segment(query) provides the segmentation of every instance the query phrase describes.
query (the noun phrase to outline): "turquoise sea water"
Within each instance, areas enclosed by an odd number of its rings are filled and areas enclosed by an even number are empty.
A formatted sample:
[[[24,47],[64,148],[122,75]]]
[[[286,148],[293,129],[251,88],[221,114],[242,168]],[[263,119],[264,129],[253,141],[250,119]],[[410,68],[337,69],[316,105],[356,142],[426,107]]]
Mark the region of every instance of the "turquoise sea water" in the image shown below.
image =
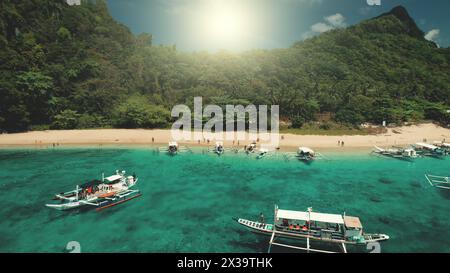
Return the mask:
[[[174,157],[155,153],[149,148],[62,148],[56,149],[9,149],[0,151],[0,252],[67,252],[66,246],[69,241],[79,241],[83,252],[266,252],[269,238],[253,234],[233,222],[232,218],[237,217],[257,220],[259,213],[263,212],[268,220],[273,216],[273,205],[277,204],[284,209],[305,210],[311,206],[317,211],[329,213],[345,213],[360,217],[367,232],[390,234],[391,240],[382,244],[382,252],[450,252],[450,193],[430,187],[423,174],[450,175],[450,160],[421,159],[414,163],[375,157],[362,153],[340,155],[336,153],[328,154],[330,161],[320,161],[307,165],[294,160],[287,161],[282,158],[268,158],[260,160],[242,155],[228,155],[221,157],[203,153],[199,150],[193,154],[184,154]],[[131,173],[136,172],[140,180],[137,187],[143,193],[142,197],[104,211],[60,212],[45,207],[55,193],[73,189],[75,185],[88,180],[102,177],[101,173],[111,174],[117,169],[124,169]]]

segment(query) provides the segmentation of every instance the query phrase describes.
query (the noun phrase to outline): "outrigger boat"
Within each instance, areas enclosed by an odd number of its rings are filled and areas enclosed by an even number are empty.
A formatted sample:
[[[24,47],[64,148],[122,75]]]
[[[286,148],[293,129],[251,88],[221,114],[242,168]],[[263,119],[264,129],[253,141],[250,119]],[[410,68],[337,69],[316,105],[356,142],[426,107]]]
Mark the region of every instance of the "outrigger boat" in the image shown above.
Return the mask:
[[[179,146],[177,142],[170,142],[168,146],[167,152],[171,155],[175,155],[178,154],[179,148]]]
[[[225,150],[223,142],[216,142],[215,146],[210,151],[220,156],[224,154],[225,152]]]
[[[363,227],[359,218],[350,216],[334,214],[328,214],[313,212],[312,208],[308,208],[308,212],[296,211],[282,210],[275,206],[274,220],[274,224],[267,224],[262,221],[258,222],[242,219],[234,219],[241,225],[258,234],[266,235],[271,237],[269,244],[269,253],[273,245],[310,252],[329,253],[333,253],[329,251],[311,248],[310,242],[312,241],[330,244],[339,244],[342,248],[343,252],[347,253],[346,245],[361,246],[366,246],[370,243],[380,242],[388,240],[390,236],[383,234],[367,234],[363,231]],[[306,240],[306,247],[300,247],[276,242],[276,238],[282,238],[302,241]]]
[[[446,177],[430,175],[425,175],[426,179],[427,179],[431,186],[442,189],[450,190],[450,177]]]
[[[316,160],[323,159],[327,159],[325,156],[320,153],[317,152],[310,148],[306,147],[299,147],[297,151],[298,152],[293,152],[285,153],[284,156],[286,160],[292,159],[296,159],[300,161],[302,161],[309,164],[310,163]]]
[[[450,155],[450,143],[440,142],[434,142],[435,146],[439,147],[440,148],[444,151],[446,155]]]
[[[441,158],[445,156],[445,154],[444,150],[437,146],[425,143],[417,143],[414,145],[416,152],[417,150],[418,154],[425,156],[437,158]]]
[[[55,195],[54,199],[62,202],[58,204],[46,204],[47,207],[63,211],[81,208],[85,206],[93,206],[98,209],[106,206],[110,207],[130,200],[141,196],[138,190],[129,189],[136,185],[138,179],[135,175],[127,177],[125,171],[116,171],[116,174],[108,177],[103,177],[102,180],[95,180],[76,187],[75,190]]]
[[[405,148],[407,149],[394,147],[389,149],[384,149],[377,146],[374,146],[373,154],[374,153],[378,155],[389,157],[397,159],[408,160],[413,160],[417,158],[418,158],[417,152],[412,148]]]
[[[186,147],[180,147],[178,143],[176,142],[169,142],[168,146],[166,147],[161,147],[156,151],[163,152],[164,152],[172,156],[178,155],[179,153],[183,152],[190,151],[190,149]]]
[[[255,153],[257,149],[257,144],[254,142],[245,148],[245,152],[248,154]]]
[[[309,162],[310,162],[316,159],[316,155],[315,151],[307,147],[300,147],[297,152],[297,157],[300,161]]]

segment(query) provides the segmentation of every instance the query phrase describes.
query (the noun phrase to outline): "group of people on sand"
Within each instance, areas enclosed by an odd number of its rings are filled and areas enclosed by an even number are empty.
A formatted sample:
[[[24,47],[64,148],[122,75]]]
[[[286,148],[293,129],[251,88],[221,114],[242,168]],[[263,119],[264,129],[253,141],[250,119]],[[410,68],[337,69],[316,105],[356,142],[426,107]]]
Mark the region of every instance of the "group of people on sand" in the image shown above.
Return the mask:
[[[339,140],[338,142],[338,146],[342,147],[346,146],[345,145],[344,141]]]

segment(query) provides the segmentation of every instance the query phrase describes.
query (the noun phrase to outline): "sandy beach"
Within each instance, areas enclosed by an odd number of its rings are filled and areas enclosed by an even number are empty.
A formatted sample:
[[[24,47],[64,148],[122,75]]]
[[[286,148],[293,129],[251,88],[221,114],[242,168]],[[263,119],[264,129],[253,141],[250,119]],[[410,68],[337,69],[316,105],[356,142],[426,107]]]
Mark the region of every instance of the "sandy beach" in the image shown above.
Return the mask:
[[[172,135],[170,130],[116,129],[100,129],[98,130],[82,130],[40,131],[12,134],[4,134],[0,135],[0,146],[6,147],[15,146],[35,146],[51,145],[55,144],[60,145],[131,145],[166,144],[172,140]],[[445,140],[450,141],[450,129],[443,128],[432,124],[422,124],[405,127],[401,127],[388,129],[387,133],[378,135],[330,136],[325,136],[281,134],[279,136],[281,149],[294,149],[300,146],[307,146],[313,148],[338,148],[338,141],[344,141],[346,148],[364,148],[378,146],[406,145],[424,141],[431,143]],[[196,137],[186,141],[178,141],[181,145],[200,146],[207,146],[215,144],[213,140],[208,144],[206,139],[200,136]],[[239,145],[243,146],[252,142],[253,137],[246,134],[247,140],[243,141],[239,141]],[[232,146],[234,141],[224,141],[225,146]],[[237,140],[233,145],[237,145]]]

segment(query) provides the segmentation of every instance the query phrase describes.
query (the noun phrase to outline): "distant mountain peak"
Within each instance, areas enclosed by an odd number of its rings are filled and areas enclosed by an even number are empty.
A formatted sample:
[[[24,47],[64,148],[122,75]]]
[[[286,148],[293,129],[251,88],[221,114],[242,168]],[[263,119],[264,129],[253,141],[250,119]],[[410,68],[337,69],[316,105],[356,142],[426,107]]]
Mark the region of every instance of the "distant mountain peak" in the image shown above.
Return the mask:
[[[409,14],[406,8],[400,5],[393,8],[389,13],[396,16],[398,18],[402,21],[407,22],[414,21],[412,17]]]
[[[377,17],[375,19],[393,15],[406,25],[408,28],[408,33],[411,35],[420,39],[424,39],[424,33],[417,25],[415,21],[410,15],[407,10],[404,6],[399,5],[399,6],[394,7],[392,10]]]

